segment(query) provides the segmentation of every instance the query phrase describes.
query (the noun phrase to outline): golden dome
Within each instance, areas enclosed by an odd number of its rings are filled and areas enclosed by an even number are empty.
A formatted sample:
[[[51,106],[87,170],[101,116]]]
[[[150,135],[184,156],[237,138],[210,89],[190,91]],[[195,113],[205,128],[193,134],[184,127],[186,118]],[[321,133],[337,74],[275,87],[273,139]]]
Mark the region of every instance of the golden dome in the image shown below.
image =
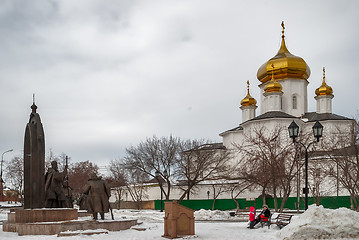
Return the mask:
[[[249,90],[249,79],[247,82],[247,96],[241,101],[241,105],[244,106],[256,106],[257,101],[250,95]]]
[[[281,46],[277,54],[272,58],[265,63],[258,69],[257,76],[258,80],[264,83],[270,80],[271,76],[271,70],[272,72],[271,65],[273,64],[275,65],[274,74],[274,79],[295,78],[308,79],[310,75],[310,68],[302,58],[297,56],[292,55],[288,50],[285,44],[284,28],[284,22],[282,22],[282,39]]]
[[[277,81],[275,80],[274,75],[274,71],[275,67],[273,63],[271,66],[272,66],[272,78],[265,87],[264,90],[266,93],[277,92],[281,92],[282,88],[281,84]]]
[[[320,87],[316,89],[315,94],[318,96],[329,96],[327,95],[332,96],[333,94],[333,92],[332,87],[328,86],[325,81],[325,69],[323,66],[323,81],[321,86]]]

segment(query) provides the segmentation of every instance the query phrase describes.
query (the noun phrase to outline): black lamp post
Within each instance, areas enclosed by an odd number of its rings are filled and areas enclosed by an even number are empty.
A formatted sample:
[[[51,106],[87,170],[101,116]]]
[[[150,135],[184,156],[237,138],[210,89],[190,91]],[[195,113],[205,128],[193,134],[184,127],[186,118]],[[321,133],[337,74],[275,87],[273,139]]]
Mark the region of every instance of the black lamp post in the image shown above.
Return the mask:
[[[161,179],[159,178],[161,174],[158,170],[156,170],[155,175],[158,182],[159,182],[161,194],[161,207],[160,211],[163,212],[163,198],[162,185],[163,187],[162,182],[163,178],[161,176]],[[163,175],[166,179],[168,176],[168,174],[166,169],[163,173]]]
[[[294,119],[290,125],[289,125],[288,129],[290,138],[294,139],[293,140],[293,143],[297,143],[304,147],[305,151],[305,187],[303,190],[305,194],[305,210],[309,209],[308,208],[308,192],[309,194],[308,185],[308,149],[310,145],[316,142],[319,142],[320,137],[322,137],[323,129],[322,123],[321,125],[319,121],[316,121],[316,122],[312,128],[314,137],[316,138],[316,141],[310,142],[306,147],[303,143],[295,141],[296,137],[298,137],[299,133],[299,126],[295,123]]]

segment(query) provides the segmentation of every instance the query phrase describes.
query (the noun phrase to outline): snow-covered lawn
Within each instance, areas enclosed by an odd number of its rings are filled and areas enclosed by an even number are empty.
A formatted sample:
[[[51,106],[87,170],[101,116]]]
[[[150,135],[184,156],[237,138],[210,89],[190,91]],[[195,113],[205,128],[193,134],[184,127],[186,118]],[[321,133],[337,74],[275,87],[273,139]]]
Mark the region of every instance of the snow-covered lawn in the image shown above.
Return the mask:
[[[293,216],[292,223],[280,230],[276,225],[271,225],[270,230],[266,227],[253,229],[247,229],[247,222],[239,221],[239,218],[234,218],[229,216],[229,211],[217,211],[201,210],[195,212],[195,236],[187,236],[181,239],[196,239],[200,240],[205,239],[225,239],[257,240],[286,239],[359,239],[359,213],[343,208],[335,210],[326,209],[320,206],[318,207],[312,205],[305,213]],[[99,239],[103,240],[126,239],[141,240],[166,239],[161,237],[163,234],[163,219],[164,213],[152,210],[114,210],[115,219],[138,219],[142,224],[136,226],[131,229],[117,232],[108,232],[108,234],[100,234],[87,236],[81,235],[69,237],[45,236],[19,236],[15,233],[3,232],[1,225],[0,239],[17,239],[22,240],[31,239],[35,240],[50,239]],[[6,214],[9,209],[0,209],[0,221],[7,218]],[[147,229],[144,231],[137,231],[136,228]],[[109,219],[111,215],[107,214],[105,218]]]

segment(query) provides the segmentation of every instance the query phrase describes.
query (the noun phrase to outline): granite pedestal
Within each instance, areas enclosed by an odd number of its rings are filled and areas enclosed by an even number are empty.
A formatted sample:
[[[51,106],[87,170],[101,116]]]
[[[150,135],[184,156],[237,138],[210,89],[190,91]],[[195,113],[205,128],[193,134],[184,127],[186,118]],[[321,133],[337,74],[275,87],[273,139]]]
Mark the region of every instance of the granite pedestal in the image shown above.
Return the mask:
[[[97,221],[91,220],[79,220],[77,209],[17,209],[11,211],[8,215],[8,221],[3,221],[3,231],[8,232],[16,232],[20,235],[50,235],[59,234],[63,232],[87,230],[105,229],[109,231],[116,231],[128,229],[137,224],[137,220],[101,220]]]

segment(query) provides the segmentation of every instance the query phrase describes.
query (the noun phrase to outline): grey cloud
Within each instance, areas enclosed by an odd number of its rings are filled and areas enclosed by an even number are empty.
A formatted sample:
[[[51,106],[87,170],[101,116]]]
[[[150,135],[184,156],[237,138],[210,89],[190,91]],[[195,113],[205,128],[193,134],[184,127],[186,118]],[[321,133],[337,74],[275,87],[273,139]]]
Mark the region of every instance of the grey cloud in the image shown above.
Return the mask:
[[[359,31],[356,25],[359,17],[356,12],[359,4],[353,0],[344,4],[333,1],[302,1],[298,2],[278,1],[256,1],[252,2],[232,1],[122,1],[44,1],[17,1],[0,2],[0,84],[2,105],[0,135],[0,152],[14,147],[16,156],[22,152],[23,133],[30,111],[32,93],[36,93],[36,103],[44,124],[47,148],[67,153],[75,160],[93,160],[102,164],[114,158],[123,156],[125,148],[153,135],[164,136],[171,134],[185,138],[207,138],[220,142],[219,133],[238,125],[241,121],[240,101],[245,95],[246,81],[251,80],[251,94],[259,101],[257,70],[264,62],[273,57],[279,48],[281,31],[280,22],[286,20],[286,38],[289,50],[307,61],[312,71],[308,88],[309,110],[315,111],[314,91],[321,83],[322,67],[326,65],[328,84],[334,88],[333,111],[344,116],[352,116],[357,110],[354,104],[347,104],[358,101],[355,90],[357,85],[356,75],[359,60],[356,56]]]

